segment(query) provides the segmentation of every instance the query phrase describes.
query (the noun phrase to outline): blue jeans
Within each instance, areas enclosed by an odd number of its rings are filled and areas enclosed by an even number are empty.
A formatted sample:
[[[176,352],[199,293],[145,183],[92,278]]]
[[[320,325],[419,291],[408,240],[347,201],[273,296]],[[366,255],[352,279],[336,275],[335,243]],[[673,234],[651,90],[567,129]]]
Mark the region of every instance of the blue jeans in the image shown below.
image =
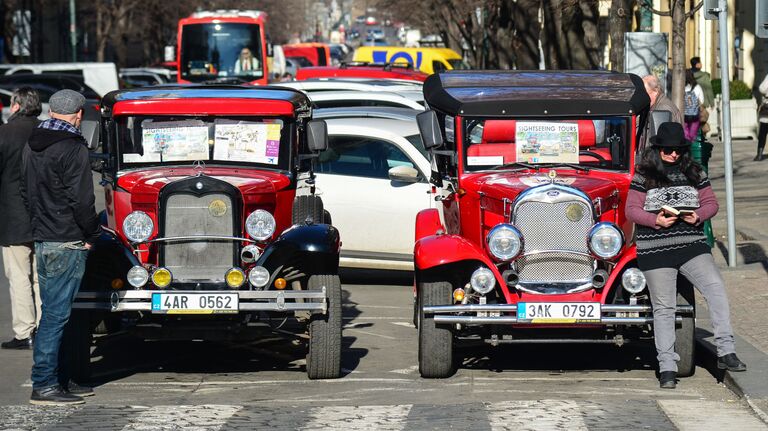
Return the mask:
[[[59,384],[59,351],[64,330],[70,316],[73,302],[78,291],[85,271],[87,252],[84,248],[61,242],[35,242],[35,250],[42,308],[42,314],[34,342],[33,365],[31,377],[34,389],[41,389]]]

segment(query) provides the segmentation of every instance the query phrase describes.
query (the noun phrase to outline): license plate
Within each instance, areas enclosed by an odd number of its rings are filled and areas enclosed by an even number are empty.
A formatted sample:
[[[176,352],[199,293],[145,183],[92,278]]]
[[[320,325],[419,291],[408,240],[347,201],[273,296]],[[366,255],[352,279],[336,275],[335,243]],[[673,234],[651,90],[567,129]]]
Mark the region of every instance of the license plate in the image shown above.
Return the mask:
[[[571,303],[540,303],[518,303],[517,314],[518,321],[524,323],[599,323],[601,320],[601,310],[600,303],[589,302]]]
[[[238,313],[239,296],[235,293],[153,293],[152,298],[152,312],[166,314],[205,314],[228,313]]]

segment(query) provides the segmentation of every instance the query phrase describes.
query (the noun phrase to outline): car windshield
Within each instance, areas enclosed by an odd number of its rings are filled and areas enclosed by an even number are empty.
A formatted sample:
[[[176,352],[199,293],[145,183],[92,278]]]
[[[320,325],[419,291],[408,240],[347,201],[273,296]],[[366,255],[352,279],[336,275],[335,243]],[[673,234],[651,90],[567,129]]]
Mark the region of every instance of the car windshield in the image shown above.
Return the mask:
[[[542,119],[484,119],[470,118],[464,120],[464,134],[465,170],[474,171],[519,166],[520,163],[543,166],[563,166],[606,169],[613,170],[628,170],[629,166],[630,132],[630,118],[617,116],[592,119],[572,119],[564,120]]]
[[[256,24],[224,23],[186,24],[182,29],[182,42],[180,60],[182,78],[194,82],[199,82],[221,78],[240,78],[245,81],[262,77],[263,73],[261,61],[262,57],[260,34],[260,26]]]
[[[451,59],[446,61],[448,61],[448,62],[454,70],[468,70],[472,68],[462,59]]]
[[[117,138],[121,169],[139,165],[159,165],[182,164],[197,161],[219,164],[255,164],[270,168],[289,170],[291,132],[286,131],[287,124],[279,119],[271,119],[206,117],[130,116],[117,119]]]

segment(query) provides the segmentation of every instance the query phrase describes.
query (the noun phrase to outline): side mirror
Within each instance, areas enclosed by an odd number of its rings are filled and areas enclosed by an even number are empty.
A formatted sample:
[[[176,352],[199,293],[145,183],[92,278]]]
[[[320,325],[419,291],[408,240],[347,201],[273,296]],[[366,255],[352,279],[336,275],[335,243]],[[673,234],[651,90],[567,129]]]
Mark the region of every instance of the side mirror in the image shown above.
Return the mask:
[[[672,121],[672,113],[669,111],[659,110],[650,112],[649,119],[650,125],[648,135],[648,139],[649,139],[657,134],[659,126],[663,123]]]
[[[99,145],[99,122],[91,120],[83,120],[80,127],[82,134],[87,141],[89,150],[93,151],[97,149]]]
[[[434,110],[429,110],[417,114],[417,122],[424,146],[428,150],[439,147],[443,145],[443,139],[438,118]]]
[[[307,144],[309,149],[314,152],[318,152],[326,150],[328,147],[327,123],[323,120],[312,120],[307,123]]]
[[[401,166],[396,166],[388,170],[388,175],[391,181],[395,181],[407,183],[415,183],[419,181],[419,174],[418,170],[410,166]]]

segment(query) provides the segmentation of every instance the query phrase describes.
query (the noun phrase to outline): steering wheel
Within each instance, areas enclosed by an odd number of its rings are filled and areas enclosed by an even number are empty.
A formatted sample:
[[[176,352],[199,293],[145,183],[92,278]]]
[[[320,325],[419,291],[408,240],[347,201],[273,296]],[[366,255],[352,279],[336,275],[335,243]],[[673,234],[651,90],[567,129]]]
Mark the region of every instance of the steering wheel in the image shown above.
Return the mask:
[[[583,155],[590,156],[595,158],[601,163],[607,163],[607,160],[600,154],[596,152],[588,150],[580,150],[578,155]]]

